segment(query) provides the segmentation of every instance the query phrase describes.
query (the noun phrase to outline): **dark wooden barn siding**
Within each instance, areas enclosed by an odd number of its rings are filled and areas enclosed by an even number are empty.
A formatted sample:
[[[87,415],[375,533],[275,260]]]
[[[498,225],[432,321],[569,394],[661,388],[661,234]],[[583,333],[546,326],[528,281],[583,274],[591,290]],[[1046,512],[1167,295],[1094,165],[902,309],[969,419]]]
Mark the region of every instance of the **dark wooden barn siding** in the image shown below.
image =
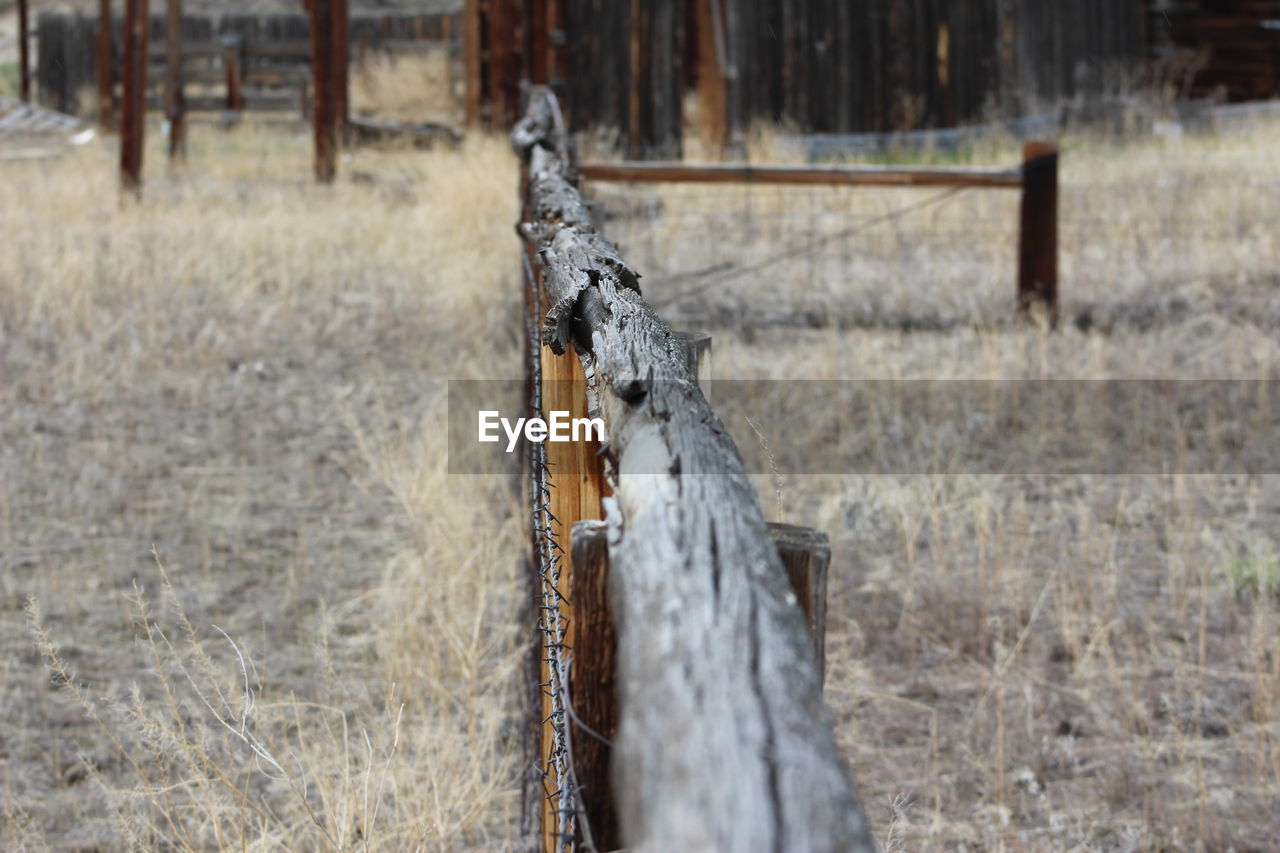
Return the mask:
[[[1199,96],[1221,97],[1233,101],[1275,97],[1280,89],[1280,0],[1153,0],[1150,16],[1150,27],[1154,57],[1170,64],[1170,72],[1180,68],[1195,70],[1188,81],[1190,93]]]
[[[981,120],[993,114],[1016,115],[1076,94],[1102,90],[1124,65],[1135,66],[1146,56],[1147,5],[1139,0],[731,0],[720,0],[725,31],[728,123],[738,133],[755,121],[781,121],[806,132],[870,132],[943,127]],[[692,0],[567,0],[569,71],[567,93],[575,127],[601,126],[616,129],[622,142],[667,152],[679,149],[681,93],[692,86]],[[638,64],[632,54],[634,32],[642,48]],[[638,76],[640,108],[635,110],[633,78]]]
[[[645,151],[674,156],[679,153],[682,121],[682,95],[685,79],[685,4],[680,0],[566,0],[565,16],[569,49],[566,101],[571,126],[612,128],[618,132],[621,143],[634,153]]]
[[[726,0],[733,64],[739,73],[731,83],[732,121],[737,128],[754,119],[781,120],[811,132],[887,131],[949,126],[981,118],[987,111],[1016,112],[1030,108],[1035,101],[1052,101],[1102,87],[1119,64],[1139,62],[1144,54],[1144,12],[1141,4],[1107,0],[1070,0],[1048,3],[1037,0],[766,0]]]

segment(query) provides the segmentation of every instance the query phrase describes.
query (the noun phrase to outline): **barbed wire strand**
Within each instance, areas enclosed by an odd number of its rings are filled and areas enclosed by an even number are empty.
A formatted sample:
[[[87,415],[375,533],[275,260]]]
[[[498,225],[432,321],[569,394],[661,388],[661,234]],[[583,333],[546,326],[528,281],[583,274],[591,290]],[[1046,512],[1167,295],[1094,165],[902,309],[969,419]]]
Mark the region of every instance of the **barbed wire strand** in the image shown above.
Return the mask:
[[[545,830],[557,838],[559,850],[573,853],[579,830],[587,844],[591,845],[591,836],[580,807],[580,793],[573,768],[567,709],[568,673],[566,640],[569,624],[560,605],[568,601],[559,588],[564,550],[554,526],[560,523],[551,511],[550,504],[554,478],[543,442],[529,445],[529,493],[539,586],[536,627],[540,637],[541,649],[540,662],[546,665],[547,681],[538,684],[541,693],[550,699],[550,714],[541,720],[544,725],[550,724],[552,736],[548,754],[539,756],[544,795],[553,802],[550,811],[555,817],[555,826]],[[531,380],[530,405],[535,413],[542,410],[541,344],[539,324],[543,301],[527,250],[522,256],[526,292],[525,321],[528,339],[527,368]]]

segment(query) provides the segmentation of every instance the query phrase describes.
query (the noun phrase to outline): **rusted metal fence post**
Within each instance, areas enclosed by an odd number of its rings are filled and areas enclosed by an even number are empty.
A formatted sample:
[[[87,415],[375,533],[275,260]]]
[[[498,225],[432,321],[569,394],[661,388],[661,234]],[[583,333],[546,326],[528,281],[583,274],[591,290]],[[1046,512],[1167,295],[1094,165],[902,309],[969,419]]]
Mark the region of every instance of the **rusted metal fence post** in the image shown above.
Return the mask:
[[[169,134],[168,154],[171,160],[185,156],[185,108],[183,84],[184,59],[183,50],[183,23],[182,0],[167,0],[166,13],[166,80],[165,103]]]
[[[29,17],[28,0],[17,0],[18,22],[19,70],[19,98],[24,102],[30,102],[30,67],[29,44]]]
[[[333,103],[335,132],[335,145],[346,139],[349,117],[349,0],[331,0],[332,28],[331,32],[332,44]]]
[[[322,183],[332,182],[335,175],[335,115],[334,111],[332,37],[333,18],[331,0],[310,0],[310,31],[312,86],[313,92],[312,115],[314,139],[314,168],[316,179]]]
[[[243,71],[242,54],[243,38],[237,33],[221,37],[223,62],[226,90],[224,108],[227,122],[237,121],[244,107],[243,94]]]
[[[112,35],[111,0],[98,0],[98,18],[95,36],[95,69],[98,105],[98,119],[100,127],[105,131],[114,128],[114,67],[112,63]]]
[[[1024,319],[1032,319],[1037,311],[1045,311],[1050,327],[1056,327],[1059,318],[1058,283],[1058,174],[1059,150],[1055,143],[1030,140],[1024,143],[1024,155],[1020,223],[1017,307],[1019,316]]]
[[[149,27],[148,0],[126,0],[123,69],[123,111],[121,125],[121,175],[122,187],[137,194],[141,191],[145,120]]]

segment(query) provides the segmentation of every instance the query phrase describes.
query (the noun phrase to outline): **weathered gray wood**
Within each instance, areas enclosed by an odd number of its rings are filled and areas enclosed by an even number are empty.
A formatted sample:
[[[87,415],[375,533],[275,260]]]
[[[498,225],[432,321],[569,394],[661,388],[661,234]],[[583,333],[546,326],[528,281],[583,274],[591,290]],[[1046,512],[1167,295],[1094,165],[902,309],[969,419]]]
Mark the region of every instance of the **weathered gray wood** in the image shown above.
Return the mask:
[[[573,571],[570,595],[576,624],[571,681],[573,716],[573,762],[578,786],[582,793],[583,814],[597,850],[613,850],[620,845],[614,795],[610,776],[611,744],[616,737],[618,714],[616,683],[617,638],[607,592],[609,574],[607,524],[597,519],[574,522],[571,535]],[[819,677],[824,673],[827,570],[831,556],[828,535],[812,528],[769,522],[768,530],[808,624],[810,637],[817,652]],[[535,650],[534,682],[538,671]],[[536,702],[538,695],[536,686],[532,693]]]
[[[588,212],[571,182],[571,161],[556,110],[547,92],[534,92],[531,109],[511,137],[530,168],[527,205],[533,216],[521,229],[537,250],[550,305],[543,340],[560,353],[571,339],[592,368],[598,404],[607,427],[613,496],[606,500],[611,605],[618,631],[618,678],[621,719],[614,750],[614,780],[624,842],[632,851],[871,851],[875,849],[822,705],[821,682],[806,625],[734,444],[690,376],[681,346],[640,295],[637,275],[593,228]]]
[[[709,362],[712,339],[710,334],[703,332],[697,332],[675,331],[673,336],[680,346],[687,364],[689,374],[705,395],[709,378]]]

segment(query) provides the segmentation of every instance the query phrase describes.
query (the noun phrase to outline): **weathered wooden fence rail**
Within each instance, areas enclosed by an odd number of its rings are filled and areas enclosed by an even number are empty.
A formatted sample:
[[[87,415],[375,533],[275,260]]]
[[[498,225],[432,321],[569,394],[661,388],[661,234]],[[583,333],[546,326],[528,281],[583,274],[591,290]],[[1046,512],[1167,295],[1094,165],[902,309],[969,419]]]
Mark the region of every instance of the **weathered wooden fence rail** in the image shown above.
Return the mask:
[[[578,170],[582,179],[605,182],[720,183],[898,187],[1015,188],[1021,190],[1016,304],[1019,315],[1025,318],[1043,310],[1051,326],[1056,326],[1059,318],[1058,281],[1058,147],[1052,142],[1030,141],[1024,142],[1023,163],[1017,170],[984,167],[952,168],[903,167],[870,165],[810,166],[725,163],[692,165],[679,162],[632,161],[581,164]]]
[[[557,103],[547,90],[537,88],[511,139],[524,161],[524,216],[520,229],[539,275],[531,307],[549,306],[531,370],[543,380],[581,376],[608,435],[600,456],[578,459],[580,468],[534,465],[534,505],[540,539],[538,561],[561,559],[548,539],[558,529],[564,543],[576,522],[603,506],[609,607],[616,636],[617,731],[609,740],[612,784],[623,845],[633,851],[873,851],[875,847],[824,712],[820,669],[813,639],[736,447],[698,388],[683,341],[660,320],[640,295],[637,276],[597,230],[575,184],[575,170]],[[548,769],[543,826],[544,850],[604,844],[584,824],[581,802],[594,796],[573,777],[574,741],[592,737],[574,718],[573,706],[591,704],[584,696],[600,686],[569,677],[575,648],[580,660],[599,654],[591,629],[601,614],[575,611],[571,620],[559,610],[569,590],[585,588],[602,560],[568,554],[550,569],[542,565],[540,682],[549,730],[539,749]],[[586,395],[557,408],[587,407]],[[576,541],[572,550],[586,556],[593,548]],[[563,380],[539,395],[568,386]]]

